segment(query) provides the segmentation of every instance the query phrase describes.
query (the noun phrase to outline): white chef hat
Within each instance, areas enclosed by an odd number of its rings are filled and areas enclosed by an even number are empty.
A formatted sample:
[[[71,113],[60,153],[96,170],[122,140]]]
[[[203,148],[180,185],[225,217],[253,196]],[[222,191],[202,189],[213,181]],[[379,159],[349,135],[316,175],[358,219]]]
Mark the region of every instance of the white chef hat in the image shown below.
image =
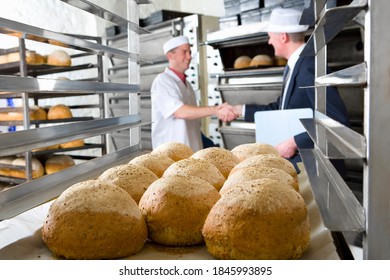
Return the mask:
[[[189,44],[189,41],[187,37],[185,36],[177,36],[172,38],[165,43],[164,43],[163,47],[164,53],[165,54],[171,50],[181,45],[185,44]]]
[[[282,33],[296,33],[303,32],[307,30],[309,26],[307,25],[301,25],[299,24],[302,12],[296,9],[290,8],[275,8],[271,13],[270,18],[265,31],[269,32]]]

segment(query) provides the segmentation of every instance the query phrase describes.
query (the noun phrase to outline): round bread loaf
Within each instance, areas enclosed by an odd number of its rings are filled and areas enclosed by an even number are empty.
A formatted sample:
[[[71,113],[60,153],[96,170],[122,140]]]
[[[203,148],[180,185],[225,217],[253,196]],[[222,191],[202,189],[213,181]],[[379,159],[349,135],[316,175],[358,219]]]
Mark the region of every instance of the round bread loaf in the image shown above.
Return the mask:
[[[184,159],[176,162],[169,166],[165,172],[164,171],[163,177],[167,176],[184,175],[195,176],[200,178],[208,182],[212,185],[219,191],[223,185],[226,179],[214,164],[206,160],[191,158],[187,158],[189,159]]]
[[[251,63],[250,61],[250,66],[272,66],[274,63],[273,58],[268,55],[263,54],[259,54],[252,58]]]
[[[177,175],[173,176],[162,177],[151,184],[142,197],[139,203],[139,207],[146,220],[149,239],[157,243],[170,246],[188,246],[205,243],[201,232],[203,227],[204,222],[211,208],[220,197],[218,191],[209,183],[197,177]]]
[[[207,160],[208,161],[215,165],[222,174],[223,176],[227,177],[229,174],[232,168],[239,163],[239,161],[237,157],[230,151],[226,149],[218,147],[212,147],[204,149],[203,149],[196,152],[191,156],[192,158],[199,159]]]
[[[160,178],[168,167],[175,162],[174,160],[167,156],[163,154],[153,153],[147,153],[149,154],[144,154],[136,157],[132,159],[129,163],[141,166],[147,168],[154,173]]]
[[[61,104],[56,104],[58,105],[51,106],[48,111],[47,116],[47,117],[49,120],[62,119],[72,118],[73,117],[72,113],[70,109],[67,105]]]
[[[266,167],[250,167],[238,169],[238,170],[228,177],[220,191],[221,196],[232,188],[234,188],[237,184],[258,179],[267,178],[273,179],[286,185],[290,185],[297,191],[299,191],[299,186],[297,181],[293,177],[283,170],[278,168]]]
[[[269,144],[261,143],[245,143],[247,144],[242,144],[235,147],[230,151],[240,160],[240,162],[249,158],[256,155],[265,154],[272,154],[279,155],[279,154],[275,147]]]
[[[71,58],[68,53],[62,50],[56,50],[49,54],[49,55],[47,58],[47,62],[45,62],[49,65],[56,66],[71,66]]]
[[[67,155],[53,155],[46,160],[45,165],[45,170],[46,174],[52,174],[54,173],[62,170],[75,165],[75,161],[74,160],[71,156]]]
[[[36,158],[32,158],[31,160],[32,174],[32,178],[36,178],[40,177],[44,175],[44,168],[40,161]],[[26,172],[27,171],[23,170],[12,169],[10,173],[11,176],[13,177],[26,179]],[[24,157],[20,157],[13,160],[12,165],[26,167],[26,161]]]
[[[248,56],[244,55],[236,58],[234,62],[234,66],[232,66],[236,69],[246,68],[249,67],[252,60],[252,58]]]
[[[81,147],[85,145],[85,143],[83,139],[77,139],[79,140],[75,140],[68,142],[62,143],[58,146],[63,149],[70,148]]]
[[[147,238],[147,230],[145,221],[136,203],[127,192],[120,188],[97,180],[89,180],[75,184],[63,192],[51,205],[45,222],[42,229],[42,239],[47,246],[55,255],[70,259],[114,259],[128,256],[139,252],[143,247]]]
[[[138,203],[140,199],[144,193],[151,183],[158,179],[158,178],[153,172],[148,169],[144,167],[132,164],[122,164],[108,169],[99,176],[98,179],[122,188]]]
[[[168,142],[163,144],[162,144],[155,148],[152,152],[153,154],[155,153],[159,153],[165,155],[169,157],[175,161],[177,161],[188,158],[194,153],[193,149],[189,146],[185,144],[177,142]]]
[[[283,57],[279,56],[275,56],[274,58],[274,62],[275,66],[283,66],[287,65],[287,59],[286,59]]]
[[[26,50],[25,56],[26,62],[29,65],[39,65],[44,63],[44,58],[42,55],[38,54],[34,51],[32,51]],[[15,52],[13,53],[9,53],[7,56],[7,61],[8,63],[21,61],[20,60],[20,54],[19,52]]]
[[[291,177],[292,176],[295,181],[298,182],[298,175],[296,170],[291,162],[284,158],[280,156],[272,154],[265,154],[263,155],[259,155],[251,157],[241,162],[232,169],[230,175],[231,175],[238,170],[243,168],[252,167],[271,167],[281,169],[288,173]]]
[[[4,157],[0,157],[0,164],[8,165],[12,165],[12,162],[17,158],[14,156],[8,156]],[[0,175],[3,176],[11,176],[11,169],[6,167],[0,167]]]
[[[239,184],[223,195],[212,208],[206,220],[202,231],[205,239],[207,250],[218,259],[261,259],[265,260],[276,259],[299,259],[309,246],[310,238],[310,223],[306,206],[304,201],[300,194],[294,190],[291,186],[285,185],[272,179],[259,179]]]

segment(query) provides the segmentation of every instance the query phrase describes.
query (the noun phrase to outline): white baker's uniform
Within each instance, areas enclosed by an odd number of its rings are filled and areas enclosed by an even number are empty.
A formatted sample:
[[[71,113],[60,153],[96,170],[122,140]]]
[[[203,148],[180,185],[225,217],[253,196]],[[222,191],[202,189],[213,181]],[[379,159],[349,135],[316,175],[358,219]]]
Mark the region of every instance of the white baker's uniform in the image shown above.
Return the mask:
[[[152,142],[153,148],[167,142],[179,142],[190,146],[195,152],[203,148],[201,137],[200,119],[178,119],[173,116],[174,112],[182,106],[185,105],[190,105],[197,106],[196,96],[190,84],[186,81],[185,85],[176,74],[168,68],[164,72],[158,75],[153,82],[151,89],[152,113]]]

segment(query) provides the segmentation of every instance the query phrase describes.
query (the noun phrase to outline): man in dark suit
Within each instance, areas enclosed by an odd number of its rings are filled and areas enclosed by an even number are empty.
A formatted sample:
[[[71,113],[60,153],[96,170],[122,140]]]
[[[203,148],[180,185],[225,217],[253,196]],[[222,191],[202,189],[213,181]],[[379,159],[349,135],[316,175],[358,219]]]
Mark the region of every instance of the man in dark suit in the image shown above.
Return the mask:
[[[252,104],[234,106],[235,114],[244,116],[246,122],[254,122],[254,115],[256,111],[308,108],[315,109],[315,92],[314,88],[304,88],[314,85],[315,71],[315,64],[314,57],[301,57],[300,54],[305,45],[305,32],[309,27],[304,25],[299,25],[299,21],[301,16],[301,12],[294,9],[288,9],[278,8],[273,10],[267,28],[269,39],[268,43],[274,47],[275,56],[285,57],[288,61],[285,71],[282,94],[275,102],[266,105]],[[308,134],[305,132],[279,143],[276,147],[281,156],[289,159],[294,163],[301,161],[298,152],[298,148],[301,149],[313,148],[313,142]],[[346,108],[336,88],[331,87],[327,88],[326,105],[326,114],[331,118],[345,125],[349,125]],[[336,166],[341,174],[344,172],[342,164],[339,167],[337,162]]]

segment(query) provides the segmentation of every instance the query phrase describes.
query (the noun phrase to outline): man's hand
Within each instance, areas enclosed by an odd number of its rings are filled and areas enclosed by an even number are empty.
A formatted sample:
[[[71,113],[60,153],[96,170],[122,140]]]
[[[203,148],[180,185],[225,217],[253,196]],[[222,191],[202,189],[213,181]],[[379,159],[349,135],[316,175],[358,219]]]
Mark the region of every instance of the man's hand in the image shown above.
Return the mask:
[[[295,142],[294,137],[280,143],[276,146],[276,148],[281,156],[285,158],[290,158],[294,156],[297,153],[298,147]]]
[[[228,122],[233,120],[237,118],[238,116],[235,114],[233,106],[227,103],[220,104],[222,105],[217,106],[217,117],[221,120],[225,122]]]

